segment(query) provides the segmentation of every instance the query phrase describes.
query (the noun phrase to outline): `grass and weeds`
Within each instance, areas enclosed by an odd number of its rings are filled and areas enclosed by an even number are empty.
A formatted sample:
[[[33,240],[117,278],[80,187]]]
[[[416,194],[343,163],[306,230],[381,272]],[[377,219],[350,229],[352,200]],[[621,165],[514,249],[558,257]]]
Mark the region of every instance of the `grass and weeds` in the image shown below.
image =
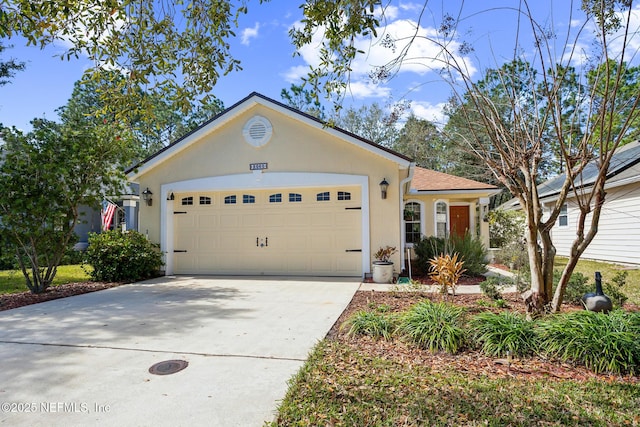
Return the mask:
[[[613,285],[614,278],[621,272],[626,272],[628,273],[625,279],[626,283],[621,291],[625,294],[628,299],[627,302],[640,305],[640,268],[632,268],[625,266],[609,263],[586,260],[580,260],[578,263],[574,272],[581,273],[588,278],[590,292],[594,292],[593,283],[595,283],[593,274],[597,271],[601,272],[604,284],[609,283]],[[556,257],[554,268],[559,270],[563,269],[567,262],[567,258],[560,257]]]
[[[594,380],[580,381],[545,378],[493,377],[480,373],[462,372],[456,368],[435,370],[425,364],[405,362],[372,354],[340,341],[324,341],[318,344],[301,370],[292,380],[289,390],[279,409],[278,415],[272,426],[346,425],[371,426],[426,425],[505,426],[557,425],[568,426],[610,426],[637,425],[640,420],[640,394],[638,385]]]
[[[82,282],[90,281],[90,276],[86,270],[89,267],[78,265],[64,265],[59,267],[53,283],[53,286],[69,283]],[[0,294],[8,294],[29,291],[26,286],[24,277],[21,271],[17,270],[5,270],[0,272]]]

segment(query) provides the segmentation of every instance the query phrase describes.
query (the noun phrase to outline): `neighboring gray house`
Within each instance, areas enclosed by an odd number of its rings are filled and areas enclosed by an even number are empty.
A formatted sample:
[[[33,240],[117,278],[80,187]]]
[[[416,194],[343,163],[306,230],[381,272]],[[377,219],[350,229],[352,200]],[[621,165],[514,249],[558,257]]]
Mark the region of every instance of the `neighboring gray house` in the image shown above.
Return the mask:
[[[138,185],[134,184],[130,184],[128,193],[111,199],[118,207],[111,222],[110,229],[119,228],[130,230],[138,230],[138,220],[139,204]],[[79,209],[82,215],[80,222],[75,226],[74,231],[78,237],[78,241],[74,248],[80,250],[85,250],[88,246],[88,241],[89,233],[98,233],[102,231],[101,210],[83,206]]]
[[[613,156],[606,182],[606,197],[601,213],[597,234],[582,256],[583,259],[589,259],[628,264],[640,264],[640,142],[636,141],[620,148]],[[552,240],[557,250],[557,255],[568,256],[573,241],[574,241],[579,210],[574,197],[568,197],[565,206],[552,230]],[[556,201],[559,190],[564,180],[564,175],[551,179],[537,187],[546,212],[550,211],[552,204]],[[590,164],[584,170],[580,184],[584,190],[589,191],[598,172],[595,164]],[[506,208],[519,209],[517,199],[502,205]]]

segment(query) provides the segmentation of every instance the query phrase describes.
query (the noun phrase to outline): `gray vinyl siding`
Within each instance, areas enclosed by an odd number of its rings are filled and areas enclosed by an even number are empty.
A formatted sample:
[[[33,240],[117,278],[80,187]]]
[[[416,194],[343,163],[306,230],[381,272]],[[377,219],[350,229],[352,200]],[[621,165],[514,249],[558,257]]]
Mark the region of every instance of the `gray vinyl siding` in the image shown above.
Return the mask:
[[[640,182],[624,186],[608,189],[600,220],[597,234],[581,258],[623,263],[640,264]],[[553,230],[552,238],[558,255],[568,256],[571,245],[574,239],[577,225],[578,211],[577,206],[568,199],[568,226],[560,227],[557,220]],[[589,217],[585,226],[589,227]]]

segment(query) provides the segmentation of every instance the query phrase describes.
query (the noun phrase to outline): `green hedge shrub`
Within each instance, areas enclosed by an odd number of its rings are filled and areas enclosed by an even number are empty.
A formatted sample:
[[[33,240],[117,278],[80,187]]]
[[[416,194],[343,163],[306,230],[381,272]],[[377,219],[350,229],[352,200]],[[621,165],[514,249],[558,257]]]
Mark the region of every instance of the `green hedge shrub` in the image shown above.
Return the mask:
[[[162,264],[162,255],[159,251],[158,246],[149,242],[147,238],[139,232],[133,231],[122,232],[118,230],[113,230],[97,234],[92,232],[89,237],[89,246],[86,252],[86,263],[94,268],[90,274],[95,281],[126,282],[141,280],[156,276]]]
[[[464,236],[460,237],[453,235],[446,238],[440,238],[432,236],[426,237],[414,245],[414,250],[416,254],[418,268],[422,271],[429,272],[429,261],[434,258],[441,255],[453,255],[458,252],[460,258],[464,263],[465,275],[474,276],[478,276],[487,272],[487,251],[480,239],[467,232]]]

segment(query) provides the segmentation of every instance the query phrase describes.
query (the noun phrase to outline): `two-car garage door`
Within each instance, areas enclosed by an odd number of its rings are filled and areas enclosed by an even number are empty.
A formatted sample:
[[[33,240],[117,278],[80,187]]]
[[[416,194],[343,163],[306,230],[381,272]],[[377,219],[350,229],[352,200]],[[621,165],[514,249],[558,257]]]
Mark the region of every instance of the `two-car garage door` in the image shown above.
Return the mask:
[[[178,274],[240,274],[354,276],[362,276],[362,219],[360,187],[344,187],[315,188],[271,190],[179,193],[175,195],[173,210],[174,238],[174,272]]]

